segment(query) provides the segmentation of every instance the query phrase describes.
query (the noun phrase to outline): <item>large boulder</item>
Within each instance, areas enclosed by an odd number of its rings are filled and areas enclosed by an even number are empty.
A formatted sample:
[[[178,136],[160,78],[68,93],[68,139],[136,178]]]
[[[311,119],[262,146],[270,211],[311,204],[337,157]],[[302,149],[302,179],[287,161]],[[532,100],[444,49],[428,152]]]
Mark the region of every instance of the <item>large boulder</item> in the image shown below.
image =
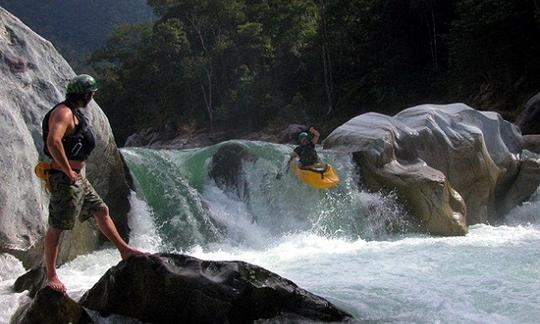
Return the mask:
[[[518,158],[522,150],[522,137],[516,126],[503,120],[498,113],[490,112],[481,112],[462,104],[446,105],[425,105],[409,108],[392,117],[376,113],[367,113],[354,118],[332,132],[325,142],[324,147],[352,153],[361,171],[363,183],[371,190],[389,189],[397,191],[411,210],[426,226],[429,233],[444,235],[458,235],[466,233],[468,224],[500,221],[508,210],[531,195],[538,186],[540,166],[536,160],[522,161]]]
[[[350,318],[350,315],[340,310],[326,300],[300,288],[292,282],[260,267],[240,261],[204,261],[186,255],[170,254],[157,254],[149,256],[134,257],[120,263],[111,269],[82,297],[80,302],[84,307],[97,311],[102,315],[117,314],[134,318],[144,322],[161,323],[249,323],[259,319],[278,319],[283,322],[297,322],[301,320],[310,320],[319,322],[340,321]]]
[[[540,134],[540,91],[528,101],[524,107],[523,111],[519,115],[516,120],[516,124],[520,127],[522,132],[524,135],[535,134]]]
[[[0,76],[2,83],[0,90],[0,135],[2,139],[0,143],[0,177],[2,184],[0,188],[0,252],[10,253],[21,259],[27,267],[34,265],[40,261],[42,248],[41,241],[46,228],[48,213],[48,196],[33,171],[35,165],[42,157],[41,121],[45,113],[64,98],[64,90],[68,81],[75,74],[68,64],[49,42],[32,31],[19,20],[0,7]],[[124,173],[122,160],[114,140],[107,118],[96,103],[92,102],[87,109],[90,120],[96,131],[97,147],[88,162],[87,175],[98,191],[109,205],[113,218],[123,236],[127,237],[128,231],[126,215],[129,209],[129,202],[127,198],[129,190]],[[86,222],[65,235],[59,262],[66,261],[96,248],[102,240],[91,222]]]

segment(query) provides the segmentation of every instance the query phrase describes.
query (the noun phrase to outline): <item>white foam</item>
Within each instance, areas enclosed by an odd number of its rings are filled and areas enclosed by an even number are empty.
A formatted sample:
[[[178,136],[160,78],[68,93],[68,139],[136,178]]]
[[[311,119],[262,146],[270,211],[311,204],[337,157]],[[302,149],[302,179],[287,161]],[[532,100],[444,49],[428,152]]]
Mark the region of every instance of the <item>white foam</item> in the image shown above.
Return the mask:
[[[129,198],[131,209],[128,215],[128,224],[131,230],[130,237],[130,245],[148,252],[157,252],[162,245],[161,239],[158,234],[153,219],[153,213],[151,209],[144,200],[140,199],[135,192],[131,192]]]
[[[0,323],[8,323],[11,317],[22,303],[29,301],[29,299],[26,295],[26,292],[20,293],[14,293],[12,287],[16,278],[24,273],[24,268],[21,262],[10,254],[0,254]]]

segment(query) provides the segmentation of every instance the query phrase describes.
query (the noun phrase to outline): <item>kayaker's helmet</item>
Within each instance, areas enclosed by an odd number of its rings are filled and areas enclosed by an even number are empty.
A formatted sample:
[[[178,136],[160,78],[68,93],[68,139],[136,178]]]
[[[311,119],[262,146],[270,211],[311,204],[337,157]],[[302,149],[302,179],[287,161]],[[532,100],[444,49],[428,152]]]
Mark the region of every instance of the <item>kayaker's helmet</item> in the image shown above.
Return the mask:
[[[94,92],[98,90],[97,82],[93,77],[87,74],[82,74],[75,77],[68,83],[67,90],[67,94],[82,94],[92,92]]]
[[[310,139],[310,135],[306,132],[302,132],[298,134],[298,142],[301,143],[302,143],[303,140],[305,140],[309,141]]]

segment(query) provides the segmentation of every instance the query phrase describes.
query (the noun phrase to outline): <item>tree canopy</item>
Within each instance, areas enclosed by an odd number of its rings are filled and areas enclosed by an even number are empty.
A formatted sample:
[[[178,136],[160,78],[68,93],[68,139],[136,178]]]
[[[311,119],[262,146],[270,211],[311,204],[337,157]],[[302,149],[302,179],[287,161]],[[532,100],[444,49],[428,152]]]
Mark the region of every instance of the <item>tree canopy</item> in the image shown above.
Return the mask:
[[[487,0],[410,0],[394,1],[372,0],[223,0],[148,0],[158,18],[152,24],[123,26],[110,35],[105,47],[93,54],[92,63],[103,83],[99,99],[109,116],[121,143],[130,134],[144,127],[158,127],[166,123],[178,125],[189,123],[200,129],[221,129],[235,134],[288,123],[325,123],[329,125],[366,111],[393,113],[412,105],[424,103],[464,102],[481,109],[496,109],[511,118],[527,98],[538,91],[540,84],[540,10],[535,0],[513,1]]]

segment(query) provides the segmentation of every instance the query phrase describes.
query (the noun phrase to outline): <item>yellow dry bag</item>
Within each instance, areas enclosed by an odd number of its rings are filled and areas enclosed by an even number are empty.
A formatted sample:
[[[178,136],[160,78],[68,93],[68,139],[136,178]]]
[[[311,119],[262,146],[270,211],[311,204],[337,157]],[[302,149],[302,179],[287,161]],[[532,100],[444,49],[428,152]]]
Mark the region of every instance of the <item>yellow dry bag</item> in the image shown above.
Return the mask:
[[[51,168],[50,163],[44,162],[40,162],[35,166],[34,171],[37,177],[42,180],[44,184],[47,191],[50,191],[49,179],[47,171]]]

